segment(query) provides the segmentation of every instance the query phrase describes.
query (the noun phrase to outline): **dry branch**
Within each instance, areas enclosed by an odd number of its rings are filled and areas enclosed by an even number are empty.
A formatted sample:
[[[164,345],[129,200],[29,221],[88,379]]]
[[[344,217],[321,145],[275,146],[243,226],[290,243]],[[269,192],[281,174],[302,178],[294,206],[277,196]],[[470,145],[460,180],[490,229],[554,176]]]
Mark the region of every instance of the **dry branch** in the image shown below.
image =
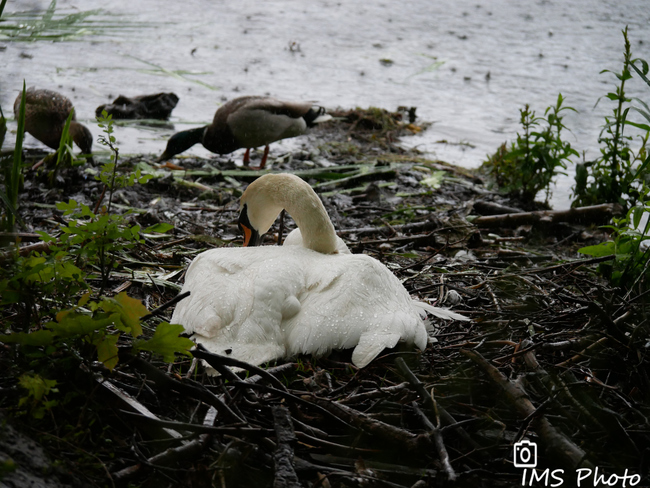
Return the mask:
[[[294,431],[290,414],[287,408],[281,405],[276,405],[271,408],[273,416],[277,442],[277,446],[273,456],[275,465],[275,471],[274,488],[299,488],[302,486],[294,469],[294,456],[293,445],[296,441],[296,436]]]
[[[510,402],[524,419],[532,418],[532,424],[545,447],[549,455],[557,456],[560,462],[569,469],[575,469],[579,467],[593,467],[585,459],[586,453],[559,431],[544,416],[535,416],[538,412],[522,388],[508,379],[495,367],[476,351],[462,350],[461,352],[477,364],[506,395]]]
[[[424,434],[417,435],[400,428],[394,426],[371,418],[366,414],[341,404],[325,399],[314,397],[313,399],[314,403],[362,431],[379,438],[385,441],[399,445],[401,449],[407,452],[420,452],[431,447],[431,442],[429,436]]]
[[[593,206],[574,208],[567,210],[552,211],[550,210],[519,213],[512,213],[500,215],[481,216],[473,219],[472,223],[477,226],[490,228],[499,227],[518,227],[522,225],[569,223],[578,223],[584,225],[596,224],[600,225],[609,222],[612,216],[620,215],[622,211],[622,207],[617,204],[602,204]]]
[[[164,391],[176,391],[201,401],[213,407],[221,414],[231,422],[240,423],[246,422],[239,416],[218,397],[205,388],[204,386],[187,379],[182,382],[171,377],[141,358],[131,356],[129,361],[132,365],[143,373],[160,388]]]

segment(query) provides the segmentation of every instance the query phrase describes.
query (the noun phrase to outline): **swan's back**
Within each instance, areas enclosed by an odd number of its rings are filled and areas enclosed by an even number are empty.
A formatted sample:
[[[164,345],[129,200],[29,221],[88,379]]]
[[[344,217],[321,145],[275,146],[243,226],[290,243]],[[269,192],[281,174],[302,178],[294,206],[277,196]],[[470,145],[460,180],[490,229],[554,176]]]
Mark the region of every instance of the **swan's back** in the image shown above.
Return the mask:
[[[301,353],[322,355],[332,350],[355,347],[352,360],[359,367],[365,366],[385,348],[394,347],[400,340],[415,344],[421,349],[426,348],[427,338],[425,326],[408,294],[396,277],[379,262],[366,255],[337,254],[327,255],[297,246],[269,246],[254,248],[225,248],[208,251],[198,256],[188,270],[183,291],[191,291],[190,296],[178,304],[171,321],[180,324],[211,351],[256,364]]]

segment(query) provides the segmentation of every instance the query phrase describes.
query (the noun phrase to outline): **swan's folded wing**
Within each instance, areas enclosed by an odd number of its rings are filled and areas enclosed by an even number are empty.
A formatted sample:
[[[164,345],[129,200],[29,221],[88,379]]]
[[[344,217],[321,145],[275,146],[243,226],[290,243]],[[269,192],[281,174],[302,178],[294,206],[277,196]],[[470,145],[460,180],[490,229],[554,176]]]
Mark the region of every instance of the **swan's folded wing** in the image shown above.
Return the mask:
[[[282,248],[268,246],[268,248],[223,248],[205,252],[195,259],[188,270],[183,291],[190,291],[190,296],[178,304],[172,317],[172,322],[181,324],[196,342],[203,344],[209,351],[249,362],[256,365],[286,356],[286,350],[281,327],[282,321],[287,317],[295,315],[300,311],[300,304],[295,297],[296,291],[304,285],[302,266],[291,266],[291,259],[287,260]],[[294,253],[305,253],[305,249],[296,249]]]

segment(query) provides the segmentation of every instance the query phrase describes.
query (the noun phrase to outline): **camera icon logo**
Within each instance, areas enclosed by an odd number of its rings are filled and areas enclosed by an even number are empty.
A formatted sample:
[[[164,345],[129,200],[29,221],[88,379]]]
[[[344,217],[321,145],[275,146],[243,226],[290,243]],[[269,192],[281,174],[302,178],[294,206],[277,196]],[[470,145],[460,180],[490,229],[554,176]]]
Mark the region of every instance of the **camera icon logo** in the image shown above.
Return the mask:
[[[524,439],[514,444],[514,466],[518,468],[534,468],[537,464],[537,444],[526,439]]]

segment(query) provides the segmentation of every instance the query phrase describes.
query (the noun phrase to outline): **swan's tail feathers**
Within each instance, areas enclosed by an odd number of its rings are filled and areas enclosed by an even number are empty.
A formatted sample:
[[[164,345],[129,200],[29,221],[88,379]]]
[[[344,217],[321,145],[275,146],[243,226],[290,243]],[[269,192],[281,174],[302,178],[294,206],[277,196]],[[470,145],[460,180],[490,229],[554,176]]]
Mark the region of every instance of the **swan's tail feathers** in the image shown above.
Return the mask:
[[[421,311],[427,312],[436,317],[447,320],[451,320],[470,321],[471,319],[465,316],[453,311],[446,309],[438,307],[433,306],[423,302],[417,301],[413,301],[413,305]]]
[[[358,345],[355,348],[352,355],[352,361],[355,366],[362,368],[366,366],[386,348],[392,348],[396,346],[400,339],[400,334],[382,334],[366,332],[361,335]]]

